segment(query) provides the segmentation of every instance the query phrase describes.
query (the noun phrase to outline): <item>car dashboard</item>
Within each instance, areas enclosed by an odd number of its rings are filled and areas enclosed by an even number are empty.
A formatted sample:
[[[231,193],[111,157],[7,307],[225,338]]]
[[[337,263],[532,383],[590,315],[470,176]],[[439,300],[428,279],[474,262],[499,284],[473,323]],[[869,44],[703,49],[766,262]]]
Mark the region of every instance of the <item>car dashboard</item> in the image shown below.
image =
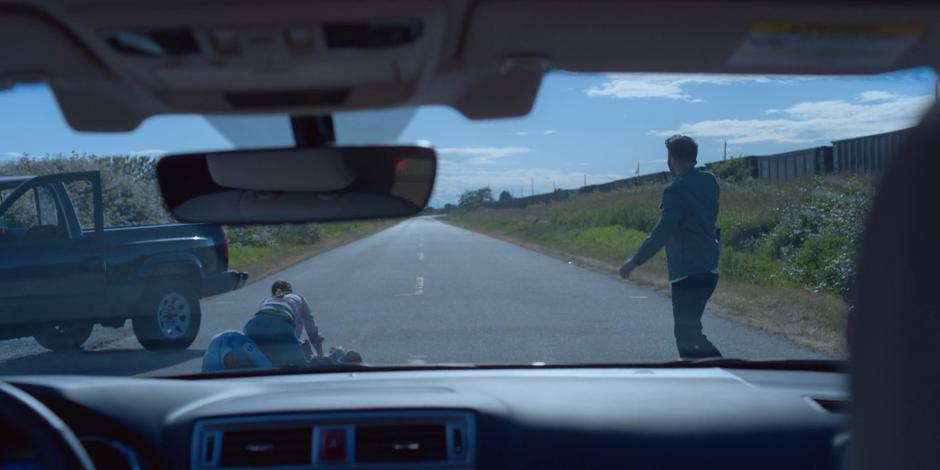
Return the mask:
[[[32,395],[54,411],[79,437],[98,468],[338,468],[690,468],[842,468],[847,450],[845,374],[836,372],[707,368],[544,368],[366,371],[195,379],[171,379],[64,376],[9,377],[5,380]]]

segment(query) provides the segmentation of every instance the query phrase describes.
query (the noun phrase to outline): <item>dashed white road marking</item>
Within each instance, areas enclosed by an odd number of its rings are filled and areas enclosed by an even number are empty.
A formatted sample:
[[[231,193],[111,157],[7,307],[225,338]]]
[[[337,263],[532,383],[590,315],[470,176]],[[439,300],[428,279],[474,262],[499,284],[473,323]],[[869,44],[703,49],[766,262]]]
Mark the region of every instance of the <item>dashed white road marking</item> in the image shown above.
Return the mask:
[[[424,261],[424,257],[425,257],[423,252],[419,252],[418,255],[418,260],[420,261]]]
[[[632,299],[645,299],[649,298],[647,296],[631,295],[632,296],[628,296]]]
[[[423,295],[424,285],[424,279],[421,275],[416,278],[415,290],[415,294],[413,295]]]

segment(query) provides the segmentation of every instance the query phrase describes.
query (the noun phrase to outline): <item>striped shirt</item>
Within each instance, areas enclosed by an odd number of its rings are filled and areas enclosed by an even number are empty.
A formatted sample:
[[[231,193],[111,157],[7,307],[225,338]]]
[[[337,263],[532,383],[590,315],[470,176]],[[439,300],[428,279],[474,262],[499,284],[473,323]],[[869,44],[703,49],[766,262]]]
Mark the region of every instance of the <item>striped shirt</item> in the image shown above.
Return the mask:
[[[308,336],[314,344],[321,344],[324,339],[320,336],[308,303],[302,296],[293,293],[278,297],[272,297],[262,302],[259,308],[259,313],[265,313],[283,318],[293,324],[295,336],[299,339],[301,338],[304,330],[306,330]]]

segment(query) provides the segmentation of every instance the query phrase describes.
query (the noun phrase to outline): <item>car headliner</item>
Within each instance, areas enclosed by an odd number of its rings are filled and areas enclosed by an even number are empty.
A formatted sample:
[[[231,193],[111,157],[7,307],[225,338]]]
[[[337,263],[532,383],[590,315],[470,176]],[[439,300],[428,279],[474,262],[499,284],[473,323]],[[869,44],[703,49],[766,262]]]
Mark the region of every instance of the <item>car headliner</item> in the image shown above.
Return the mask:
[[[940,36],[931,25],[940,24],[940,4],[907,4],[839,1],[799,2],[717,2],[565,0],[367,0],[355,2],[274,0],[260,3],[208,0],[198,3],[149,3],[133,0],[37,0],[27,3],[17,0],[0,1],[0,88],[22,81],[48,81],[71,127],[83,131],[125,131],[135,129],[144,118],[165,113],[227,114],[321,114],[343,111],[437,104],[452,106],[469,118],[522,116],[530,111],[545,71],[552,69],[586,72],[764,73],[787,74],[867,74],[937,64]],[[421,33],[410,42],[386,47],[350,47],[328,45],[324,25],[358,25],[407,20],[419,20]],[[114,31],[127,34],[175,29],[191,34],[195,49],[180,55],[130,54],[113,45]],[[777,61],[752,54],[751,60],[736,60],[743,46],[769,26],[816,46],[822,57],[796,54]],[[856,57],[883,57],[881,61],[822,60],[845,51],[843,40],[863,45]],[[237,52],[226,56],[212,40],[231,32]],[[286,38],[295,32],[304,38],[307,53],[291,49]]]

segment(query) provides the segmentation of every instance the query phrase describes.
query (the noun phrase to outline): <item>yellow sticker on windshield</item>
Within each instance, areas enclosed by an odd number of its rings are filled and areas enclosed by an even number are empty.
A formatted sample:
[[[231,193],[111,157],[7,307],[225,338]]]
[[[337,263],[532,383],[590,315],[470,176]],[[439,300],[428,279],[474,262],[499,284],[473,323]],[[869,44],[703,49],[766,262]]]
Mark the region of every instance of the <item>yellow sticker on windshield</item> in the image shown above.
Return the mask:
[[[788,68],[805,68],[839,70],[886,68],[893,66],[915,45],[924,30],[923,26],[915,24],[838,24],[815,22],[761,21],[754,23],[750,32],[730,60],[731,65],[747,67]]]

